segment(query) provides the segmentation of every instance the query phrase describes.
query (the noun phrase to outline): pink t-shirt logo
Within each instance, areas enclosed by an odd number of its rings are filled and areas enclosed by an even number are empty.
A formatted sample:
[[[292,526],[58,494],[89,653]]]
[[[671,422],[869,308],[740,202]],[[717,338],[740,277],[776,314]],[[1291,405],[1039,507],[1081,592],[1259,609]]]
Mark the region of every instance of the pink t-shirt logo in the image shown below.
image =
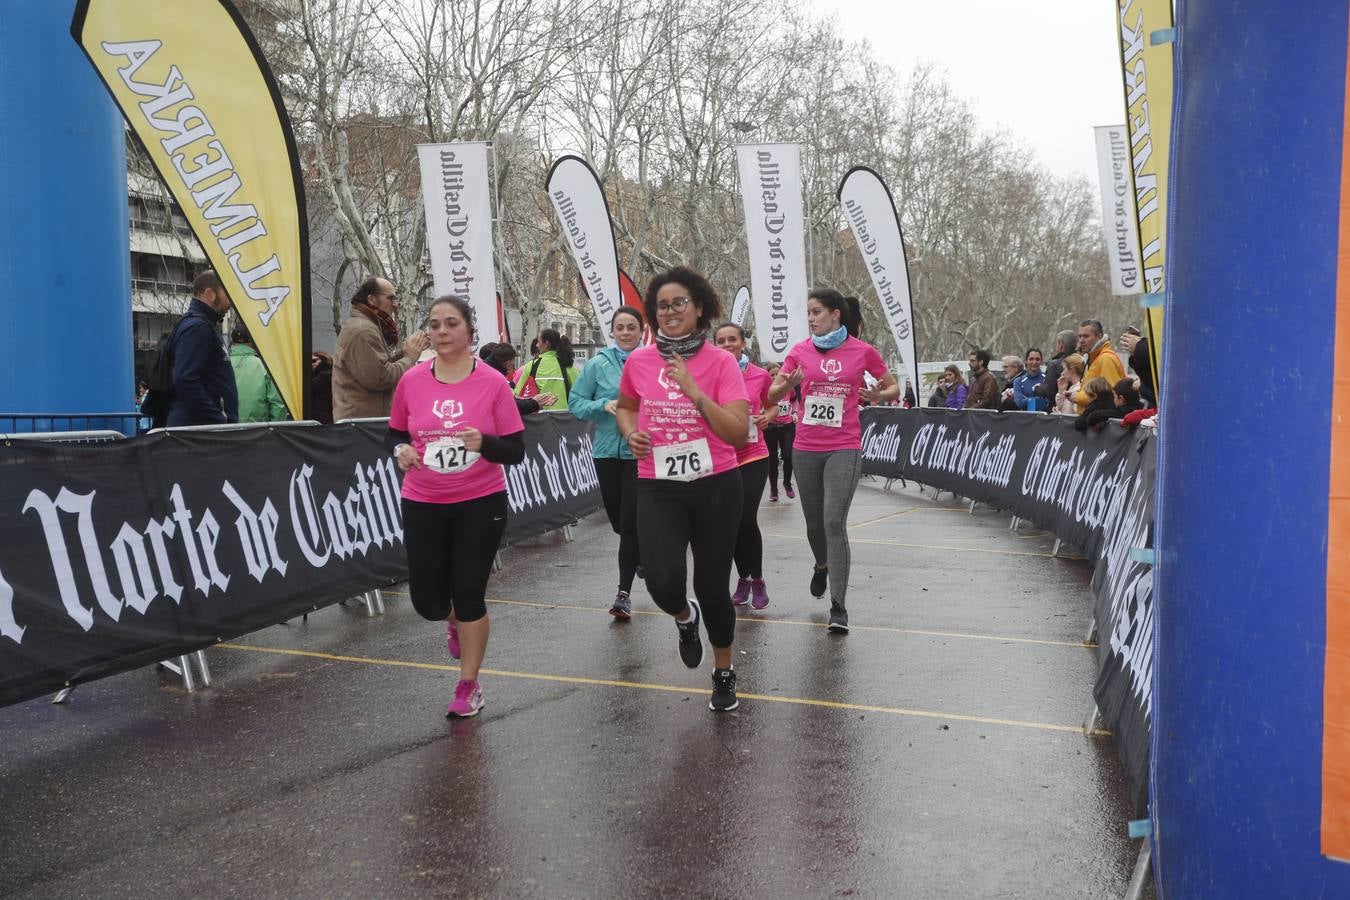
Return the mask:
[[[464,408],[462,403],[453,399],[437,400],[433,405],[433,416],[445,420],[443,427],[449,428],[454,427],[455,423],[464,416]]]
[[[843,370],[843,366],[840,360],[826,357],[821,359],[820,366],[821,371],[830,376],[832,381],[836,375],[837,376],[841,374]]]
[[[657,376],[657,381],[668,393],[667,400],[676,400],[684,396],[682,391],[677,383],[669,380],[667,377],[666,370],[663,365]]]

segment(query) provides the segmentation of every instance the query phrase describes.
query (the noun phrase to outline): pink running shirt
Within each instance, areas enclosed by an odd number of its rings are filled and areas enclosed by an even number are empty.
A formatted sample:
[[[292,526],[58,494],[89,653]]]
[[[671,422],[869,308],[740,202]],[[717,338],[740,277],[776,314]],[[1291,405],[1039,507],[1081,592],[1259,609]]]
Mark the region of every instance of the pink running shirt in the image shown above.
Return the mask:
[[[711,456],[712,470],[699,476],[730,471],[738,466],[735,448],[718,437],[699,414],[694,404],[665,373],[666,362],[653,344],[635,349],[624,365],[619,388],[620,394],[639,400],[638,430],[651,434],[652,451],[638,462],[638,477],[645,479],[657,479],[656,458],[662,448],[686,448],[704,439]],[[746,388],[736,360],[726,352],[708,344],[685,361],[694,380],[712,401],[720,405],[736,400],[747,400]],[[661,454],[669,466],[677,465],[679,449],[665,449]],[[688,473],[676,467],[675,474],[688,481]],[[663,469],[663,475],[670,477],[671,469]]]
[[[738,465],[743,465],[768,457],[768,449],[762,431],[753,423],[753,417],[764,411],[765,407],[764,398],[773,379],[768,372],[752,363],[742,373],[749,401],[749,413],[752,418],[751,429],[753,440],[749,440],[737,453]]]
[[[816,452],[839,450],[856,450],[861,448],[859,397],[865,371],[880,379],[888,373],[884,361],[876,349],[869,344],[850,336],[838,348],[821,353],[808,337],[790,350],[783,364],[782,373],[789,374],[799,368],[803,369],[802,392],[794,448]]]
[[[505,376],[478,360],[469,376],[457,384],[445,384],[435,378],[433,360],[415,365],[403,375],[395,389],[389,423],[391,428],[409,432],[413,448],[421,459],[432,442],[453,436],[466,427],[473,427],[486,435],[503,436],[522,432],[524,427]],[[442,472],[423,466],[404,473],[402,496],[413,501],[448,504],[480,498],[507,489],[503,466],[472,453],[472,460],[461,472]]]

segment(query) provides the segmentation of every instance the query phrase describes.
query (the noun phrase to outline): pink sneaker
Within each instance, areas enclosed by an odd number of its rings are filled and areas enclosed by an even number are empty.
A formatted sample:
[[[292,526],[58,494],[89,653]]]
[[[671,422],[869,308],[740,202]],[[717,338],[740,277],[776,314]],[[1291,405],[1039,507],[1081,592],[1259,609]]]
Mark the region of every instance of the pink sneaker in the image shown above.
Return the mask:
[[[751,580],[743,577],[738,579],[737,587],[731,598],[733,605],[738,606],[745,606],[749,600],[751,585]]]
[[[756,578],[751,581],[751,605],[756,610],[762,610],[769,605],[769,598],[767,594],[765,582],[762,578]]]
[[[461,679],[456,685],[454,697],[447,711],[447,718],[465,718],[477,715],[485,704],[481,690],[477,681],[467,681]]]
[[[458,632],[453,621],[449,621],[447,643],[449,653],[451,657],[456,660],[460,659],[460,648]]]

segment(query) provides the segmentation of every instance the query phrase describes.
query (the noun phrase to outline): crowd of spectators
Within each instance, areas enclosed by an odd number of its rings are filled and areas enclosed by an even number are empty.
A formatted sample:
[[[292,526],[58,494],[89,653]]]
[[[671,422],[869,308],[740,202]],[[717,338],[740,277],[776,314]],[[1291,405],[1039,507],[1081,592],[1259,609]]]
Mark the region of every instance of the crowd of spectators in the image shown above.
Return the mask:
[[[1057,413],[1076,417],[1075,426],[1080,430],[1099,426],[1108,419],[1122,419],[1129,425],[1157,412],[1148,341],[1131,325],[1114,345],[1098,319],[1082,320],[1077,330],[1063,330],[1055,336],[1055,350],[1048,363],[1041,348],[1029,348],[1023,356],[1009,355],[1001,357],[1002,373],[994,374],[989,367],[993,355],[985,349],[972,350],[968,358],[968,377],[957,364],[947,364],[926,404],[935,407]],[[1122,352],[1134,374],[1127,370]]]

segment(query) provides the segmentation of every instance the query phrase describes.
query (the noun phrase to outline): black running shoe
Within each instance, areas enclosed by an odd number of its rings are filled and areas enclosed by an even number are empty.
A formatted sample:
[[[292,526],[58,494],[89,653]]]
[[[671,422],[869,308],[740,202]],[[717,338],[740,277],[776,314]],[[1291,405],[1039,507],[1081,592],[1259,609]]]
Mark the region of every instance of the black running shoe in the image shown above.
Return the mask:
[[[736,675],[733,669],[714,669],[712,676],[713,688],[709,703],[709,710],[720,712],[735,710],[738,706],[738,699],[736,693]]]
[[[849,631],[848,616],[846,609],[842,606],[836,603],[832,603],[827,629],[830,633],[839,634],[847,634]]]
[[[828,568],[823,569],[813,569],[813,572],[810,583],[810,591],[812,595],[817,598],[823,597],[826,590],[828,579]]]
[[[691,669],[696,668],[701,664],[703,657],[703,647],[700,635],[701,609],[697,599],[690,598],[687,603],[690,610],[690,619],[686,622],[676,622],[679,638],[679,653],[684,664]]]

